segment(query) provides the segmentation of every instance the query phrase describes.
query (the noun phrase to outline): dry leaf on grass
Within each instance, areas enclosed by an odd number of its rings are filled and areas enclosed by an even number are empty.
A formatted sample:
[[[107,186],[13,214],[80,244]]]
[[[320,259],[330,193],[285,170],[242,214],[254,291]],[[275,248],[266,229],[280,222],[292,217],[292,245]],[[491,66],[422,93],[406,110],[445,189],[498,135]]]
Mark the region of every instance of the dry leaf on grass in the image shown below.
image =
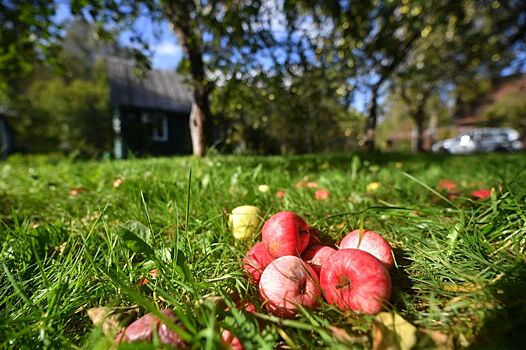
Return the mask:
[[[374,318],[372,331],[373,339],[373,350],[410,350],[417,342],[417,328],[396,313],[382,312]]]
[[[415,347],[420,348],[446,350],[453,348],[453,340],[452,336],[436,331],[420,328],[420,330],[396,313],[382,312],[376,316],[373,322],[372,336],[373,338],[373,350],[409,350]]]
[[[138,308],[134,307],[132,308],[128,308],[96,307],[87,310],[88,316],[95,326],[101,326],[104,334],[109,336],[113,336],[119,332],[124,327],[137,317],[138,313]]]
[[[70,189],[69,194],[69,195],[73,197],[77,196],[82,193],[86,192],[86,188],[82,187],[78,187]]]

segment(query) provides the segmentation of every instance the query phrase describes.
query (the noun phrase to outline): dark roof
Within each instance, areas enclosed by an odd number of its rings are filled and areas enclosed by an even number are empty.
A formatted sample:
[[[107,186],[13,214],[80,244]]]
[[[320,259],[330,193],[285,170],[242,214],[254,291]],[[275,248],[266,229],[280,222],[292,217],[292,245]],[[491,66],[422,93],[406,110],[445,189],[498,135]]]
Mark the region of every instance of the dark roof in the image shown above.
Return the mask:
[[[111,101],[112,105],[129,107],[133,107],[190,113],[192,100],[191,87],[184,82],[184,77],[174,72],[165,70],[152,70],[146,71],[145,75],[142,79],[135,73],[136,69],[133,61],[115,57],[109,57],[107,60],[108,76],[111,90]]]

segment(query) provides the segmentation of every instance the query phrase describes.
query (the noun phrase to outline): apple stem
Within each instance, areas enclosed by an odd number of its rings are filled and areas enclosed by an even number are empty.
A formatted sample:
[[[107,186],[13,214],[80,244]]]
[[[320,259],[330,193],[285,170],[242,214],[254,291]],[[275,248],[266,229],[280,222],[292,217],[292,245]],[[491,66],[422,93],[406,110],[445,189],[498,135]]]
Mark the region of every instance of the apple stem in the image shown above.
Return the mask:
[[[341,283],[337,284],[336,284],[335,288],[337,289],[340,289],[345,288],[351,285],[351,281],[349,279],[345,278]]]
[[[305,294],[306,290],[306,281],[307,280],[303,281],[300,287],[300,294]]]

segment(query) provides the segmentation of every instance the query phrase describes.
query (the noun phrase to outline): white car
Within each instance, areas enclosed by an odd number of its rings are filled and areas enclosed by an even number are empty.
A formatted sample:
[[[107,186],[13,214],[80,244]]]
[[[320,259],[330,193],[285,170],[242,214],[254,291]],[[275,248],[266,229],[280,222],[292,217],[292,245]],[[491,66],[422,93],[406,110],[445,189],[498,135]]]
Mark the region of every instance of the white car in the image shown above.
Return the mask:
[[[523,146],[519,132],[511,128],[479,128],[460,134],[456,137],[439,141],[432,145],[431,150],[435,153],[468,154],[483,152],[513,152],[522,150]]]

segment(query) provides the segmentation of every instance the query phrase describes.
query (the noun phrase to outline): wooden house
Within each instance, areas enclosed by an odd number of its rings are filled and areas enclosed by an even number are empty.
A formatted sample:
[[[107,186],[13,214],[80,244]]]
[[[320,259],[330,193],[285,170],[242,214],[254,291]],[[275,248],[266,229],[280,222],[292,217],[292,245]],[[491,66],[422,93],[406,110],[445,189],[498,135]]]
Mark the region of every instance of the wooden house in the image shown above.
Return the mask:
[[[138,156],[147,155],[165,155],[188,154],[192,152],[189,128],[189,118],[192,102],[192,95],[190,86],[185,83],[184,77],[173,71],[161,70],[151,70],[144,72],[139,72],[133,61],[115,57],[108,57],[107,62],[108,76],[111,94],[111,103],[114,138],[114,154],[116,158],[122,158],[131,153]]]

